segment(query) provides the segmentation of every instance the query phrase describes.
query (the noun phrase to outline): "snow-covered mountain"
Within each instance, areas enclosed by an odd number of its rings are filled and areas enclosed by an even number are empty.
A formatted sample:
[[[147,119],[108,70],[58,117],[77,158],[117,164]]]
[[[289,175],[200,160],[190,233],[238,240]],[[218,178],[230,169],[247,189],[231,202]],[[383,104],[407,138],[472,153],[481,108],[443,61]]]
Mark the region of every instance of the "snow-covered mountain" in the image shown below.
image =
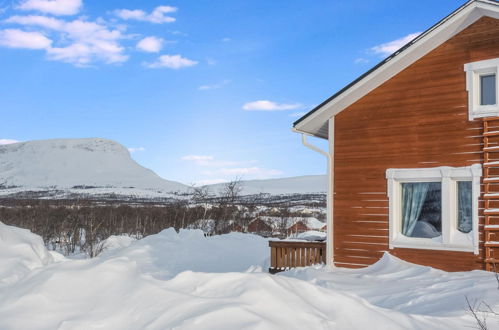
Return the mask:
[[[62,191],[75,194],[106,195],[113,194],[140,197],[144,198],[163,197],[175,192],[183,193],[189,191],[190,187],[178,182],[166,180],[160,177],[151,170],[143,167],[132,159],[128,150],[122,145],[114,141],[100,138],[86,138],[84,139],[60,139],[29,141],[7,145],[0,145],[0,195],[8,195],[28,191]],[[304,193],[326,193],[327,176],[321,175],[304,176],[276,179],[241,181],[243,195],[266,193],[275,195]],[[208,185],[210,193],[217,194],[223,189],[223,184]],[[65,192],[54,196],[63,197]]]
[[[302,176],[274,179],[241,181],[242,193],[244,195],[266,193],[275,195],[286,194],[297,194],[320,193],[326,193],[327,189],[327,175],[309,175],[307,176]],[[224,184],[215,184],[207,186],[212,192],[216,193],[223,189]]]
[[[0,146],[0,185],[33,188],[52,188],[63,189],[81,186],[134,188],[145,189],[159,189],[166,192],[179,191],[186,191],[188,187],[180,183],[163,179],[150,170],[141,166],[132,159],[127,148],[114,141],[98,138],[88,138],[84,139],[60,139],[32,141]]]

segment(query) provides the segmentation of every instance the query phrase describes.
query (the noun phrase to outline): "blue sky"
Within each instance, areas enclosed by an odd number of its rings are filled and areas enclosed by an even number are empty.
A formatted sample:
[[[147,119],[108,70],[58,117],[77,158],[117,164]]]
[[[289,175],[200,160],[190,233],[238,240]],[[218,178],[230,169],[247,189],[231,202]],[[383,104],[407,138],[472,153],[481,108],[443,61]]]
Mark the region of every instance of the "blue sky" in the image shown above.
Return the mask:
[[[133,158],[165,178],[189,184],[218,182],[239,176],[245,179],[270,178],[325,173],[325,161],[323,157],[303,147],[298,134],[291,132],[292,122],[374,65],[419,32],[423,31],[461,5],[463,1],[413,1],[275,0],[271,1],[199,0],[168,1],[108,0],[0,0],[0,143],[55,138],[101,137],[116,140],[131,149]]]

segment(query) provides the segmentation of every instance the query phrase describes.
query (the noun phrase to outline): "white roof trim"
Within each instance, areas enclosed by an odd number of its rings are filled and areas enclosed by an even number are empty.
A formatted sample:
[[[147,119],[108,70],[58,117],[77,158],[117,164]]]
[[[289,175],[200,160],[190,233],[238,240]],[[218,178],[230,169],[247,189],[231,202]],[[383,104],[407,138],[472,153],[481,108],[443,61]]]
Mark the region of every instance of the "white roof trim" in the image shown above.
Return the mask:
[[[369,74],[355,84],[296,124],[294,128],[298,132],[311,134],[318,137],[327,138],[318,134],[320,127],[331,118],[409,66],[452,37],[460,32],[483,16],[487,16],[499,19],[499,3],[495,1],[479,0],[481,1],[470,1],[457,10],[455,14],[441,24],[433,28],[422,34],[416,42]]]

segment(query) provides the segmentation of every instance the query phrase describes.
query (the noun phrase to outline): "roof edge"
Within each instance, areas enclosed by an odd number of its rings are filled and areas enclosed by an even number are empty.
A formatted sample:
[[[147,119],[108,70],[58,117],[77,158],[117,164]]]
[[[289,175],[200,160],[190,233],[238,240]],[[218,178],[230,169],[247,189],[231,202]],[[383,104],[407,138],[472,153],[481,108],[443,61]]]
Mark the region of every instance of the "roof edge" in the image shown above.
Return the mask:
[[[436,23],[409,42],[377,64],[357,78],[324,101],[293,123],[293,130],[302,133],[316,135],[298,128],[297,127],[298,125],[320,110],[332,101],[362,81],[387,63],[394,59],[396,57],[402,54],[409,48],[450,20],[464,10],[473,5],[481,4],[499,6],[499,1],[495,0],[469,0],[451,13]]]

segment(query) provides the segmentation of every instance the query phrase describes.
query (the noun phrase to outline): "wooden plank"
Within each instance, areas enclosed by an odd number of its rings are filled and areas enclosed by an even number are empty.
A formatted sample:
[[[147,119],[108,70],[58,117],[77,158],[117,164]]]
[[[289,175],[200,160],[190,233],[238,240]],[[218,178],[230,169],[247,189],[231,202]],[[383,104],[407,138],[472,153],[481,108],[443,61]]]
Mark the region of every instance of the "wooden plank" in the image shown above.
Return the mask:
[[[277,268],[282,268],[282,248],[279,246],[274,247],[276,248],[277,258]]]
[[[271,267],[273,268],[277,268],[277,251],[276,252],[277,248],[275,247],[271,247]]]
[[[306,248],[308,257],[307,260],[307,266],[312,265],[313,256],[313,252],[311,247],[308,247]]]
[[[334,200],[334,219],[335,263],[343,265],[368,265],[376,261],[383,253],[377,250],[388,249],[388,199],[386,195],[387,186],[385,174],[387,168],[403,168],[448,166],[461,167],[483,162],[483,124],[481,120],[469,121],[465,75],[462,68],[465,63],[499,57],[499,21],[490,18],[482,18],[350,106],[335,117]],[[389,251],[406,260],[450,270],[483,269],[483,254],[478,256],[463,252],[402,249],[395,249]],[[489,137],[489,147],[499,146],[499,136]],[[489,128],[499,130],[499,120],[491,121]],[[486,185],[488,190],[499,192],[499,186]],[[488,217],[487,220],[499,225],[499,217]],[[490,175],[499,175],[499,170],[491,169]],[[480,200],[481,213],[486,202]],[[482,215],[479,220],[482,225],[486,221]],[[490,161],[499,160],[488,155]],[[496,204],[489,204],[494,208],[499,208]],[[480,233],[481,241],[485,237]]]

